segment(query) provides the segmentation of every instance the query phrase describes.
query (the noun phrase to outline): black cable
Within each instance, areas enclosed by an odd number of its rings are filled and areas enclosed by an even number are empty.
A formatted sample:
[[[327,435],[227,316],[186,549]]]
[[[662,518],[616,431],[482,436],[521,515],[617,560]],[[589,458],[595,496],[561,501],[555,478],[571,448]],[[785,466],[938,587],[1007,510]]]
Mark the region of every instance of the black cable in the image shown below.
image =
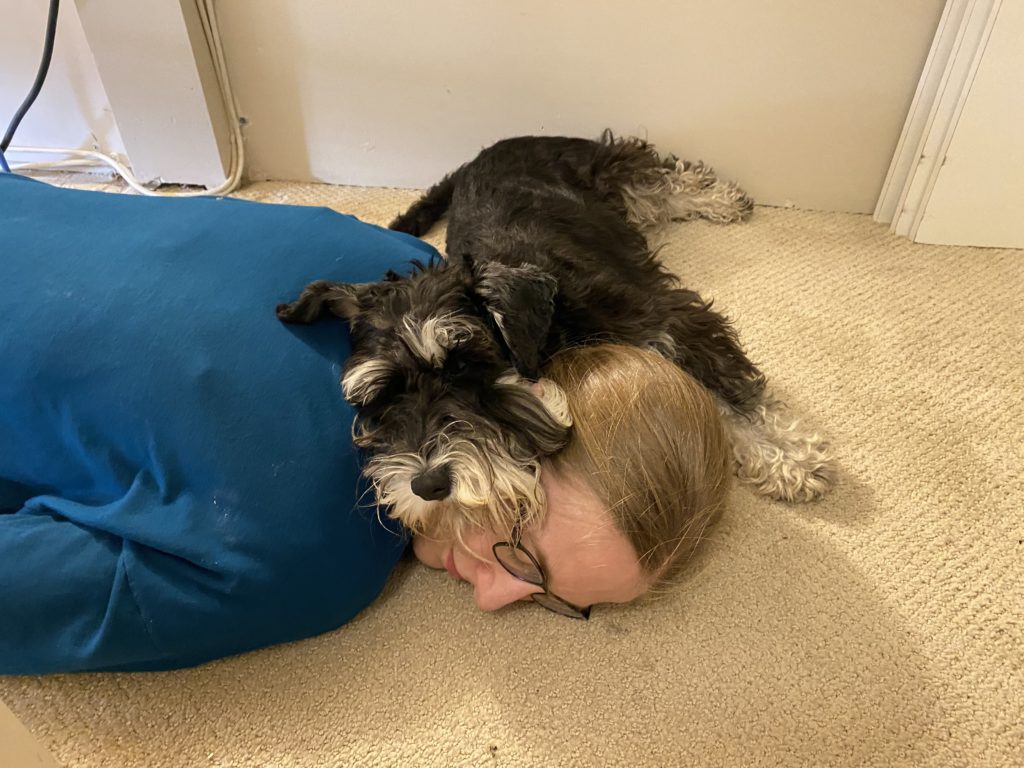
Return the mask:
[[[48,71],[53,52],[59,6],[59,0],[50,0],[43,54],[37,74],[31,90],[13,117],[2,140],[0,140],[0,161],[5,171],[10,172],[3,154],[7,150],[20,123],[40,92]]]

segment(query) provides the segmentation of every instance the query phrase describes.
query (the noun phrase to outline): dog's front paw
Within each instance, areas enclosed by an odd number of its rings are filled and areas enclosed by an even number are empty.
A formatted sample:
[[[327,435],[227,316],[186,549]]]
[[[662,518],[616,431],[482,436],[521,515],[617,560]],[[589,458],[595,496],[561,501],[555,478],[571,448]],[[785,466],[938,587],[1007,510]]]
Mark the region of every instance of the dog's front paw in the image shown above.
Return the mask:
[[[290,303],[281,303],[276,305],[275,311],[277,318],[283,322],[287,323],[306,322],[300,317],[301,304],[303,303],[298,301]]]
[[[734,452],[737,460],[736,473],[739,480],[752,486],[756,493],[780,501],[804,503],[818,500],[827,494],[836,484],[838,476],[836,464],[825,443],[818,443],[807,438],[767,452]]]
[[[817,434],[809,434],[800,430],[798,422],[788,417],[781,405],[776,403],[758,405],[753,413],[743,416],[723,410],[724,421],[731,439],[738,480],[754,487],[756,493],[773,499],[790,502],[810,502],[822,498],[838,483],[838,468],[828,443]]]

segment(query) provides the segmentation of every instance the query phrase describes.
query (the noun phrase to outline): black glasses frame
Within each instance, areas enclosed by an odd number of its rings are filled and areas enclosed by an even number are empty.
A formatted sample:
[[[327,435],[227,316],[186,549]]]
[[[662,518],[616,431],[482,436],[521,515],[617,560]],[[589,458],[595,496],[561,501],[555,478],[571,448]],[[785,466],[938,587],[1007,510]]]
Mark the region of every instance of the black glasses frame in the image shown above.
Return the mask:
[[[582,607],[575,605],[548,590],[546,574],[537,557],[521,544],[519,526],[513,529],[511,541],[496,542],[492,547],[492,552],[497,562],[514,578],[542,589],[542,592],[533,593],[529,596],[536,602],[551,611],[570,618],[588,620],[591,612],[591,606]],[[527,578],[516,572],[503,560],[500,552],[505,549],[517,550],[523,553],[532,563],[540,577],[539,581]]]

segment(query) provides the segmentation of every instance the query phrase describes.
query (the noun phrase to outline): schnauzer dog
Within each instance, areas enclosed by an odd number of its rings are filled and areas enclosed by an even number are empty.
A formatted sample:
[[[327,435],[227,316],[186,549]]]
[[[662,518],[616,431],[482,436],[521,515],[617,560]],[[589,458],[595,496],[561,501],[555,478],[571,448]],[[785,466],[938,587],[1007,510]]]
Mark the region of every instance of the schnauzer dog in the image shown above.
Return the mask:
[[[667,222],[701,217],[723,223],[746,219],[753,203],[737,186],[718,180],[710,167],[660,156],[648,142],[605,134],[598,141],[558,137],[519,137],[498,142],[436,184],[389,227],[419,237],[447,213],[447,260],[416,265],[408,277],[390,273],[378,284],[311,283],[294,302],[277,306],[280,320],[307,324],[330,312],[350,322],[353,351],[341,379],[345,398],[360,408],[353,430],[354,441],[370,453],[365,470],[375,489],[378,503],[413,530],[459,534],[465,520],[503,530],[540,510],[539,461],[565,445],[571,425],[563,393],[551,382],[537,379],[542,364],[563,348],[605,340],[653,348],[690,373],[716,396],[733,441],[738,475],[765,495],[788,500],[810,500],[826,492],[835,478],[825,446],[814,436],[801,435],[765,394],[765,377],[746,356],[729,321],[696,293],[682,287],[653,254],[644,232]]]

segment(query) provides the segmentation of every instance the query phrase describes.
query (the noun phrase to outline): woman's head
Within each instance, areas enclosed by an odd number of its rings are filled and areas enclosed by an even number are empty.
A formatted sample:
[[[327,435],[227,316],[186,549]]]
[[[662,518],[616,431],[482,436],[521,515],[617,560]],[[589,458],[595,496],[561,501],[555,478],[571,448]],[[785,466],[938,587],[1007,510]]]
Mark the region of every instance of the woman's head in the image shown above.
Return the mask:
[[[544,375],[564,390],[575,426],[567,447],[544,463],[541,480],[546,499],[546,514],[523,531],[521,543],[541,561],[550,591],[574,605],[627,602],[677,581],[709,524],[723,506],[731,478],[729,450],[713,399],[696,381],[667,360],[648,350],[616,345],[598,345],[563,351],[545,368]],[[514,577],[492,555],[493,544],[512,538],[512,531],[467,530],[460,545],[418,537],[413,544],[418,559],[433,567],[447,567],[453,575],[473,583],[477,605],[488,611],[529,596],[539,588]]]
[[[574,430],[568,446],[549,461],[557,473],[582,479],[607,510],[615,527],[628,538],[654,588],[678,581],[708,526],[722,509],[731,483],[731,454],[716,406],[710,394],[693,378],[657,353],[633,347],[602,345],[574,350],[553,360],[545,374],[564,389],[574,421]]]

